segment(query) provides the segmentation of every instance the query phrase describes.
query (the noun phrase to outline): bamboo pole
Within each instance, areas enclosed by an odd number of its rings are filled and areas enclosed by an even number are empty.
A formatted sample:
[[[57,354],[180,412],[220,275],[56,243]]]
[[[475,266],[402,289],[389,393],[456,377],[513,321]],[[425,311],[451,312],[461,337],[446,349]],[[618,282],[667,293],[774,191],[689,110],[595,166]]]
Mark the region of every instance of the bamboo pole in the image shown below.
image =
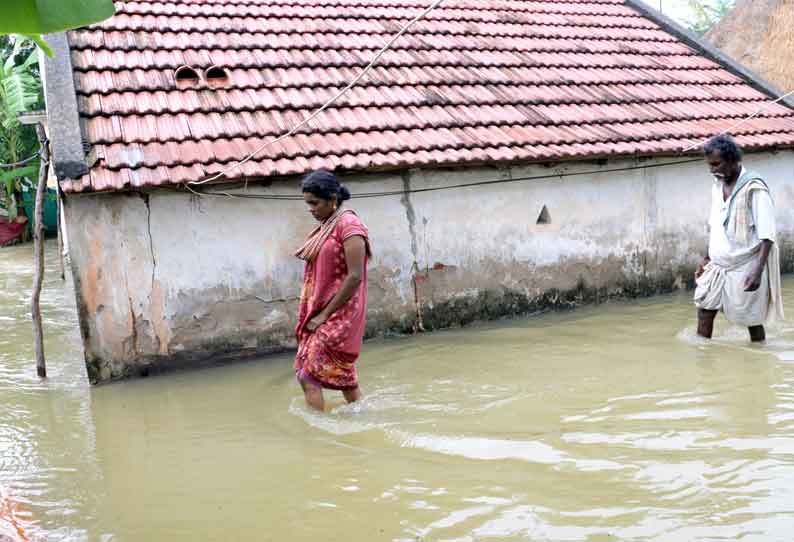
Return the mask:
[[[43,216],[43,210],[44,196],[46,192],[47,178],[49,167],[49,146],[43,125],[38,123],[36,129],[40,144],[40,168],[36,192],[33,230],[34,250],[34,280],[31,304],[31,310],[34,332],[34,339],[37,373],[39,377],[46,378],[46,368],[43,341],[43,331],[40,307],[40,295],[42,287],[44,271]]]

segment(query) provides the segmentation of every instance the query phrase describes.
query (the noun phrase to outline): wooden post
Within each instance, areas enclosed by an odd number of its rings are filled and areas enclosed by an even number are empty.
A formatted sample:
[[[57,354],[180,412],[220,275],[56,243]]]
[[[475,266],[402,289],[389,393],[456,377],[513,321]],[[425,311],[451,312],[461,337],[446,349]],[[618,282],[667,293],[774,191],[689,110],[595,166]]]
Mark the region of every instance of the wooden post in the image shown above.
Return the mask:
[[[36,128],[40,146],[40,168],[36,192],[33,230],[34,250],[34,280],[31,304],[31,310],[33,323],[37,373],[39,377],[46,378],[46,369],[44,353],[42,320],[40,310],[40,295],[42,287],[44,271],[43,219],[43,207],[49,167],[49,146],[43,125],[39,123]]]
[[[58,252],[60,276],[61,280],[65,280],[64,252],[63,227],[61,218],[62,210],[62,203],[60,186],[58,187],[56,192],[57,196],[56,204],[57,220],[57,232]]]

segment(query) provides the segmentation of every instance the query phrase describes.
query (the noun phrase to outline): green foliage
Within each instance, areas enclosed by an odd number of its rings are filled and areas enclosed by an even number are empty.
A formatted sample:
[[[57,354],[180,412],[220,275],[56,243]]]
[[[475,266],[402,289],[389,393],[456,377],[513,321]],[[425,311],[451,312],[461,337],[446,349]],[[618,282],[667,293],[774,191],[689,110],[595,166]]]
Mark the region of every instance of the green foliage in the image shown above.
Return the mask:
[[[37,35],[57,32],[89,25],[111,17],[116,11],[112,0],[15,0],[4,1],[0,7],[0,34],[33,34]]]
[[[689,6],[694,15],[694,19],[687,25],[691,31],[699,36],[703,36],[726,15],[732,10],[735,4],[735,0],[687,0]]]
[[[48,55],[52,56],[52,52],[41,38],[42,34],[53,33],[89,25],[111,17],[116,11],[112,0],[3,0],[0,4],[0,34],[15,34],[26,35],[41,47]]]
[[[25,40],[17,38],[9,55],[4,59],[0,68],[0,123],[5,130],[10,130],[19,125],[17,114],[29,111],[38,103],[41,90],[41,80],[32,72],[31,67],[37,64],[37,51],[33,50],[26,53],[22,52]]]
[[[0,163],[15,163],[34,155],[37,151],[39,146],[34,127],[22,125],[16,116],[20,113],[43,108],[42,88],[37,65],[38,55],[36,47],[30,40],[18,37],[0,36]],[[4,168],[0,170],[0,199],[8,200],[28,185],[35,184],[38,174],[38,160],[22,167],[13,169]],[[10,209],[16,208],[10,201],[6,201],[6,207]]]
[[[37,179],[39,171],[39,161],[35,161],[28,165],[23,167],[7,170],[0,170],[0,183],[4,187],[8,195],[14,194],[12,192],[23,190],[30,190],[37,184],[33,179]]]

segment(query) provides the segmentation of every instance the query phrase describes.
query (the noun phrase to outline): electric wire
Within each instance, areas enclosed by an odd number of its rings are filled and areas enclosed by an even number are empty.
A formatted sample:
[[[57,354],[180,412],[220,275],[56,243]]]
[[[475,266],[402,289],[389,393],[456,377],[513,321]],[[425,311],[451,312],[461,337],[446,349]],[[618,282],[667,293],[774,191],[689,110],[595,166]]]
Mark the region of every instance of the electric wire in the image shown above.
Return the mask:
[[[206,179],[191,182],[188,184],[197,185],[206,184],[222,177],[231,171],[238,168],[252,159],[265,148],[292,136],[323,112],[345,94],[364,77],[368,74],[383,54],[409,29],[438,7],[445,0],[434,0],[429,6],[411,20],[403,27],[383,46],[362,71],[341,90],[324,104],[281,136],[266,142],[261,145],[241,160]]]
[[[0,168],[6,169],[17,168],[25,165],[31,162],[40,157],[40,151],[35,154],[27,158],[17,162],[9,163],[0,163]]]
[[[376,198],[450,190],[537,180],[559,179],[579,176],[626,172],[638,170],[653,169],[693,163],[702,161],[700,157],[669,162],[574,172],[563,172],[541,175],[489,179],[443,186],[375,192],[363,192],[353,194],[356,199]],[[198,191],[185,184],[185,189],[198,196],[229,197],[239,199],[270,200],[279,201],[303,201],[303,196],[299,194],[267,194],[233,193],[226,191]],[[174,187],[170,190],[179,190]]]

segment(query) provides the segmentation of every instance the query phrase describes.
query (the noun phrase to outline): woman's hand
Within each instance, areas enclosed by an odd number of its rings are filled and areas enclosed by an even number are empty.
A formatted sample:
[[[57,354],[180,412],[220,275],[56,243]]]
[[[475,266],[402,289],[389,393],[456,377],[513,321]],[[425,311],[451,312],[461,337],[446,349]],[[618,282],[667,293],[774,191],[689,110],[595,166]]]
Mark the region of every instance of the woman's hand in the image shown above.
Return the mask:
[[[321,325],[327,321],[328,317],[324,312],[320,312],[309,320],[306,324],[305,328],[309,331],[313,332]]]
[[[338,291],[326,306],[306,323],[305,328],[308,332],[313,332],[350,299],[361,282],[364,270],[366,250],[366,242],[363,236],[355,235],[346,240],[343,244],[346,263],[348,272]]]

